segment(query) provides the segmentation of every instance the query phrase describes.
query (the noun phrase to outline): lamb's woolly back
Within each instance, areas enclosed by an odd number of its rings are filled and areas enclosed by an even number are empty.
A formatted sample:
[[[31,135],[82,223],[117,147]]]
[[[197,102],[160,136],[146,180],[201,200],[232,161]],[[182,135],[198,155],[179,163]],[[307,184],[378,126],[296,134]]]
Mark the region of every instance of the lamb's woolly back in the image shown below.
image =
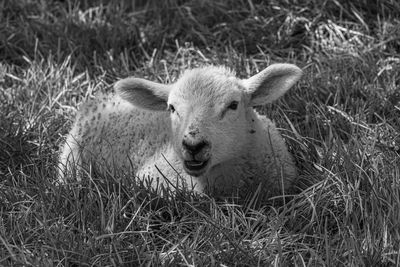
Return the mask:
[[[288,152],[282,138],[271,121],[255,112],[252,107],[261,103],[271,102],[286,92],[301,77],[301,72],[296,66],[287,64],[277,64],[269,67],[255,76],[245,80],[238,79],[232,71],[224,67],[205,67],[186,71],[174,84],[166,85],[135,78],[127,78],[116,83],[115,87],[117,95],[99,97],[82,105],[78,114],[77,119],[68,137],[60,158],[63,178],[67,166],[67,173],[75,164],[72,159],[78,159],[78,165],[86,166],[90,163],[97,162],[97,167],[102,170],[134,171],[138,177],[160,178],[161,184],[166,184],[165,176],[173,183],[193,185],[196,191],[207,191],[216,195],[223,195],[252,190],[262,184],[264,192],[268,194],[279,194],[283,188],[288,188],[297,173],[291,156]],[[170,114],[166,112],[167,106]]]
[[[167,113],[156,113],[136,108],[126,101],[121,99],[118,95],[108,95],[98,94],[95,99],[91,99],[80,106],[73,126],[67,137],[60,156],[60,165],[61,179],[65,177],[64,173],[73,166],[77,166],[87,168],[89,164],[95,164],[98,169],[114,171],[114,166],[126,172],[137,169],[140,166],[153,154],[157,147],[164,146],[169,139],[170,130],[170,126]]]

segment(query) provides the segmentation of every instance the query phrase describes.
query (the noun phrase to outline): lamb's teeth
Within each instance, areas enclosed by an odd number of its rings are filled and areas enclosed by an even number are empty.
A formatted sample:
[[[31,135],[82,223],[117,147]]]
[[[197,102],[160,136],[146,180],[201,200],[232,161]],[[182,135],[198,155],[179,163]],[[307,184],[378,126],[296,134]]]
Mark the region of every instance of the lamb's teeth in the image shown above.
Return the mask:
[[[203,165],[204,162],[190,162],[189,165],[193,166],[197,166],[195,167]]]

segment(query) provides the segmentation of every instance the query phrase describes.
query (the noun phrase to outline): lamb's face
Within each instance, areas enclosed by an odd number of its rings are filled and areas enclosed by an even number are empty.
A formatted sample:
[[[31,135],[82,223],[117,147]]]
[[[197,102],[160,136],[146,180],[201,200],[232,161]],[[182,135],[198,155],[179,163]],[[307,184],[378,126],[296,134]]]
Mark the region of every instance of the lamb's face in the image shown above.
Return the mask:
[[[207,71],[194,70],[187,72],[174,86],[169,95],[168,106],[171,116],[173,145],[175,152],[181,160],[184,168],[187,173],[194,176],[204,175],[213,166],[241,155],[246,143],[246,136],[249,129],[246,117],[246,110],[249,100],[244,90],[242,82],[224,69],[219,72],[214,69]]]
[[[274,64],[248,79],[241,80],[237,78],[228,70],[222,67],[206,67],[187,71],[175,84],[167,85],[136,78],[128,78],[118,81],[115,85],[116,91],[121,98],[140,108],[156,111],[165,111],[167,106],[171,114],[172,134],[172,142],[175,152],[182,162],[184,168],[189,175],[198,176],[206,174],[213,166],[236,157],[241,157],[248,146],[252,130],[250,126],[252,118],[246,118],[249,114],[248,110],[255,106],[273,102],[280,97],[296,83],[302,73],[299,68],[290,64]]]

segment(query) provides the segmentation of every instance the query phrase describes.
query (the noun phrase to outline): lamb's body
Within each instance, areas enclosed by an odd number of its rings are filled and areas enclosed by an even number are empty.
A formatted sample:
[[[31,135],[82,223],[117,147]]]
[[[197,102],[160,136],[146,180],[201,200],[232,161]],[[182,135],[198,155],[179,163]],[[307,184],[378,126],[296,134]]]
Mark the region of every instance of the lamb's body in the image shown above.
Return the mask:
[[[61,158],[61,171],[66,165],[70,170],[77,166],[88,167],[88,164],[95,164],[97,169],[101,169],[100,171],[119,169],[127,172],[131,170],[136,170],[141,166],[161,147],[165,147],[168,142],[170,133],[170,125],[168,122],[168,113],[153,112],[137,108],[115,95],[108,96],[104,95],[100,95],[82,104],[79,110],[74,124],[69,134],[62,150]]]
[[[272,122],[267,118],[256,113],[246,101],[253,101],[242,96],[243,107],[220,109],[216,103],[200,102],[202,91],[198,96],[200,100],[195,100],[187,106],[179,106],[181,114],[176,118],[172,114],[172,128],[170,115],[166,112],[156,112],[138,108],[138,101],[145,102],[148,95],[143,96],[143,89],[155,84],[143,86],[143,80],[136,81],[134,100],[126,92],[127,86],[124,82],[116,85],[120,95],[102,96],[83,104],[78,113],[76,122],[68,136],[60,158],[63,179],[65,172],[64,165],[69,172],[76,165],[87,166],[92,162],[99,171],[114,170],[129,172],[136,172],[136,177],[153,179],[154,183],[186,185],[201,193],[205,191],[217,196],[253,191],[261,184],[261,190],[269,195],[280,194],[283,189],[288,189],[296,175],[296,168],[281,136]],[[251,80],[244,81],[231,77],[230,73],[225,70],[209,67],[198,72],[194,71],[187,73],[174,86],[208,88],[218,85],[217,81],[211,84],[197,81],[202,76],[210,75],[216,79],[228,79],[239,87],[246,86]],[[199,151],[187,153],[197,142],[190,139],[194,136],[193,132],[187,132],[195,126],[199,137],[194,137],[206,141],[207,145]],[[185,99],[181,92],[169,94],[169,104],[174,98]],[[205,170],[198,174],[195,167],[200,164],[206,164]],[[189,139],[190,145],[181,145],[182,135],[184,140]],[[153,102],[140,105],[146,108],[157,103]],[[208,108],[195,108],[197,104],[208,105]],[[183,159],[189,166],[184,168]],[[239,124],[236,128],[230,124]],[[219,98],[214,95],[209,99]],[[126,80],[128,84],[134,80]],[[188,127],[186,120],[191,122]],[[192,170],[191,165],[196,163]],[[207,117],[211,122],[205,121]],[[141,95],[137,95],[138,90]],[[164,176],[169,182],[165,181]]]

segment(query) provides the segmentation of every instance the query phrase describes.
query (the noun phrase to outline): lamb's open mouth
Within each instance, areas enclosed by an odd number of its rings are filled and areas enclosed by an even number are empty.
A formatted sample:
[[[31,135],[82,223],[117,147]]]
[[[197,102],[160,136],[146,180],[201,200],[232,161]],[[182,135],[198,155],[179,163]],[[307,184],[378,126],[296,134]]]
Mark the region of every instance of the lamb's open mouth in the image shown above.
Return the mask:
[[[205,170],[207,165],[208,165],[209,160],[204,161],[190,160],[188,161],[184,161],[184,166],[189,175],[197,176],[201,175]]]

